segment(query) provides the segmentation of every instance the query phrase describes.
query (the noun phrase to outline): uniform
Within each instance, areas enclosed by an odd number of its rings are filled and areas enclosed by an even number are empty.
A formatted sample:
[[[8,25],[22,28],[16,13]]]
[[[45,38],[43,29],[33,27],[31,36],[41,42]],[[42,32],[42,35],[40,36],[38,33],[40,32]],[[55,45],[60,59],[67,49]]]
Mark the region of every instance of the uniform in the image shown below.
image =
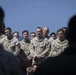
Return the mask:
[[[51,43],[55,40],[53,38],[49,38],[49,43]]]
[[[32,39],[30,45],[31,46],[30,49],[33,56],[33,60],[32,64],[39,64],[40,63],[47,58],[48,54],[50,49],[48,39],[46,38],[39,39],[36,37]],[[35,59],[35,56],[38,55],[42,57],[42,58],[38,60],[39,59]]]
[[[0,40],[4,37],[6,36],[3,34],[0,35]]]
[[[54,40],[53,38],[49,38],[49,40],[48,40],[50,44],[50,48],[51,50],[51,45]]]
[[[29,52],[29,47],[30,41],[29,40],[26,42],[25,42],[24,38],[21,42],[20,40],[20,44],[21,48],[20,46],[21,50],[23,50],[24,54],[25,52],[26,57],[29,55],[30,51]]]
[[[21,61],[25,61],[25,63],[27,59],[28,60],[27,58],[30,54],[29,46],[30,42],[29,39],[26,43],[25,41],[24,38],[21,42],[20,40],[20,49],[21,49],[20,53],[20,57]]]
[[[64,51],[65,48],[68,47],[68,40],[60,41],[58,37],[56,40],[52,42],[51,47],[50,55],[48,56],[52,57],[57,56]]]
[[[29,67],[30,69],[31,64],[32,66],[32,61],[30,60],[29,62],[27,57],[30,55],[29,44],[30,46],[30,41],[29,40],[25,41],[24,39],[20,41],[20,49],[21,49],[20,53],[20,57],[19,58],[21,62],[22,67],[25,69],[26,69],[27,75],[30,71],[31,70],[27,70]]]
[[[15,37],[10,40],[6,37],[8,36],[6,36],[0,40],[0,44],[2,44],[4,49],[7,51],[12,53],[16,56],[19,54],[20,50],[20,44],[17,38],[15,38]]]

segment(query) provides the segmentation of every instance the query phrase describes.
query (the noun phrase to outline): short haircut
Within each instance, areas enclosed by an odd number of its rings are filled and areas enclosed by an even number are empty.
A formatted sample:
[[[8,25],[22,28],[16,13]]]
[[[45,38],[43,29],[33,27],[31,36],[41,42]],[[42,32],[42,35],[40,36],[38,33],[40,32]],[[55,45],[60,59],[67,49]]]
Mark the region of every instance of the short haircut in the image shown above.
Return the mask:
[[[13,33],[13,34],[16,33],[19,35],[19,33],[20,32],[16,31],[14,32]]]
[[[53,32],[50,34],[50,38],[53,34],[54,35],[56,36],[55,32]]]
[[[61,28],[57,30],[57,33],[61,31],[64,33],[64,30]]]
[[[62,27],[62,29],[64,29],[68,30],[68,28],[66,27]]]
[[[22,34],[25,32],[27,32],[28,35],[29,33],[29,31],[28,30],[24,30],[23,29]]]
[[[31,32],[30,35],[33,34],[37,34],[35,32]]]
[[[37,29],[41,29],[42,32],[42,28],[40,27],[35,28]]]
[[[36,33],[35,32],[31,32],[30,35],[33,34],[35,34],[36,37]]]
[[[4,29],[6,30],[10,30],[11,31],[13,30],[9,27],[8,27],[6,28]]]
[[[0,5],[0,17],[3,21],[5,15],[4,11]]]

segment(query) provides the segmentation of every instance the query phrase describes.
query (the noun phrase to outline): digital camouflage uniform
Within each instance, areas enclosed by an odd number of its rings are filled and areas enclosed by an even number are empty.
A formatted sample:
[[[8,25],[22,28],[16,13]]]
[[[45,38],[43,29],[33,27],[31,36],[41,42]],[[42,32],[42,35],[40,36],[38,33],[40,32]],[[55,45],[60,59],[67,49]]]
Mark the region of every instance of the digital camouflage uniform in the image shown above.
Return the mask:
[[[24,39],[20,41],[20,50],[21,48],[20,55],[21,62],[22,60],[24,63],[24,66],[28,60],[28,58],[27,58],[30,54],[29,46],[30,42],[31,41],[27,40],[27,43]]]
[[[53,38],[49,38],[49,40],[48,40],[50,44],[50,48],[51,50],[51,45],[54,40]]]
[[[33,60],[32,64],[39,64],[40,63],[47,58],[48,54],[50,49],[48,39],[46,38],[39,39],[36,37],[32,39],[30,45],[30,47],[31,45],[30,50],[33,56]],[[36,55],[38,55],[42,57],[42,58],[38,60],[36,59],[35,58]]]
[[[49,40],[49,43],[51,43],[55,40],[53,38],[49,38],[48,42]]]
[[[52,57],[57,56],[64,51],[65,48],[68,47],[68,40],[61,41],[57,38],[56,40],[52,42],[51,46],[51,50],[49,56]]]
[[[20,40],[20,44],[21,48],[20,46],[21,50],[23,50],[24,54],[25,52],[26,57],[29,55],[30,51],[29,52],[29,47],[30,41],[29,40],[26,42],[25,42],[24,38],[21,42]]]
[[[15,37],[10,40],[6,37],[8,36],[6,36],[0,40],[0,44],[2,44],[4,49],[7,51],[12,53],[16,56],[19,54],[20,50],[20,44],[17,38],[15,38]]]
[[[6,36],[3,34],[0,35],[0,40],[4,37]]]

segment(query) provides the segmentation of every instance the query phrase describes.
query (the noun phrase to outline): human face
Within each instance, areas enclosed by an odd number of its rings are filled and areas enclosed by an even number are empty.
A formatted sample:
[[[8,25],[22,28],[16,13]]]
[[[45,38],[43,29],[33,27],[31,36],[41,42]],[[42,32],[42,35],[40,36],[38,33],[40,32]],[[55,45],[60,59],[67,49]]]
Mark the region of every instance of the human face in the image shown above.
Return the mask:
[[[64,32],[63,31],[59,31],[57,34],[58,38],[61,40],[65,39],[64,38]]]
[[[5,35],[9,37],[11,36],[11,31],[9,29],[5,29]]]
[[[37,28],[36,31],[37,33],[37,37],[41,38],[42,36],[42,30],[39,28]]]
[[[35,34],[33,32],[30,36],[31,41],[35,36]]]
[[[14,33],[13,36],[14,37],[19,38],[19,34],[18,33]]]
[[[56,39],[56,35],[52,34],[51,37],[54,39]]]
[[[25,32],[21,35],[23,35],[23,37],[25,40],[28,39],[28,34],[29,33]]]
[[[48,36],[49,31],[48,28],[44,28],[43,30],[43,34],[44,36]]]

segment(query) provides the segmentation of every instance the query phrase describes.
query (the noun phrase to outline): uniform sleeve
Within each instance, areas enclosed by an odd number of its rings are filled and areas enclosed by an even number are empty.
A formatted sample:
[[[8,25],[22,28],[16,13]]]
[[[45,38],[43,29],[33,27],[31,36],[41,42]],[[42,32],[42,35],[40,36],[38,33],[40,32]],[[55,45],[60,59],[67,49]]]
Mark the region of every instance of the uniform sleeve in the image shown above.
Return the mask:
[[[31,42],[29,48],[31,55],[33,55],[33,57],[36,57],[34,56],[38,54],[33,50],[35,50],[34,41],[35,40],[31,40]]]
[[[26,58],[28,58],[28,60],[32,59],[32,65],[36,63],[35,62],[34,60],[37,54],[34,50],[33,41],[30,43],[29,49],[30,51],[30,55]]]
[[[35,57],[36,54],[37,56],[37,53],[35,51],[34,53],[33,46],[31,43],[29,46],[30,56],[29,54],[28,59],[31,59]]]
[[[49,57],[53,57],[57,56],[62,52],[63,52],[61,48],[57,48],[59,47],[56,43],[55,41],[54,41],[51,46],[51,50],[49,56]]]
[[[4,39],[3,37],[0,41],[0,44],[3,44],[4,43]]]
[[[17,56],[20,52],[20,44],[18,40],[16,43],[14,55]]]
[[[54,41],[51,45],[51,49],[49,55],[49,57],[54,57],[52,56],[56,55],[55,49],[55,45],[54,47],[55,43]]]

